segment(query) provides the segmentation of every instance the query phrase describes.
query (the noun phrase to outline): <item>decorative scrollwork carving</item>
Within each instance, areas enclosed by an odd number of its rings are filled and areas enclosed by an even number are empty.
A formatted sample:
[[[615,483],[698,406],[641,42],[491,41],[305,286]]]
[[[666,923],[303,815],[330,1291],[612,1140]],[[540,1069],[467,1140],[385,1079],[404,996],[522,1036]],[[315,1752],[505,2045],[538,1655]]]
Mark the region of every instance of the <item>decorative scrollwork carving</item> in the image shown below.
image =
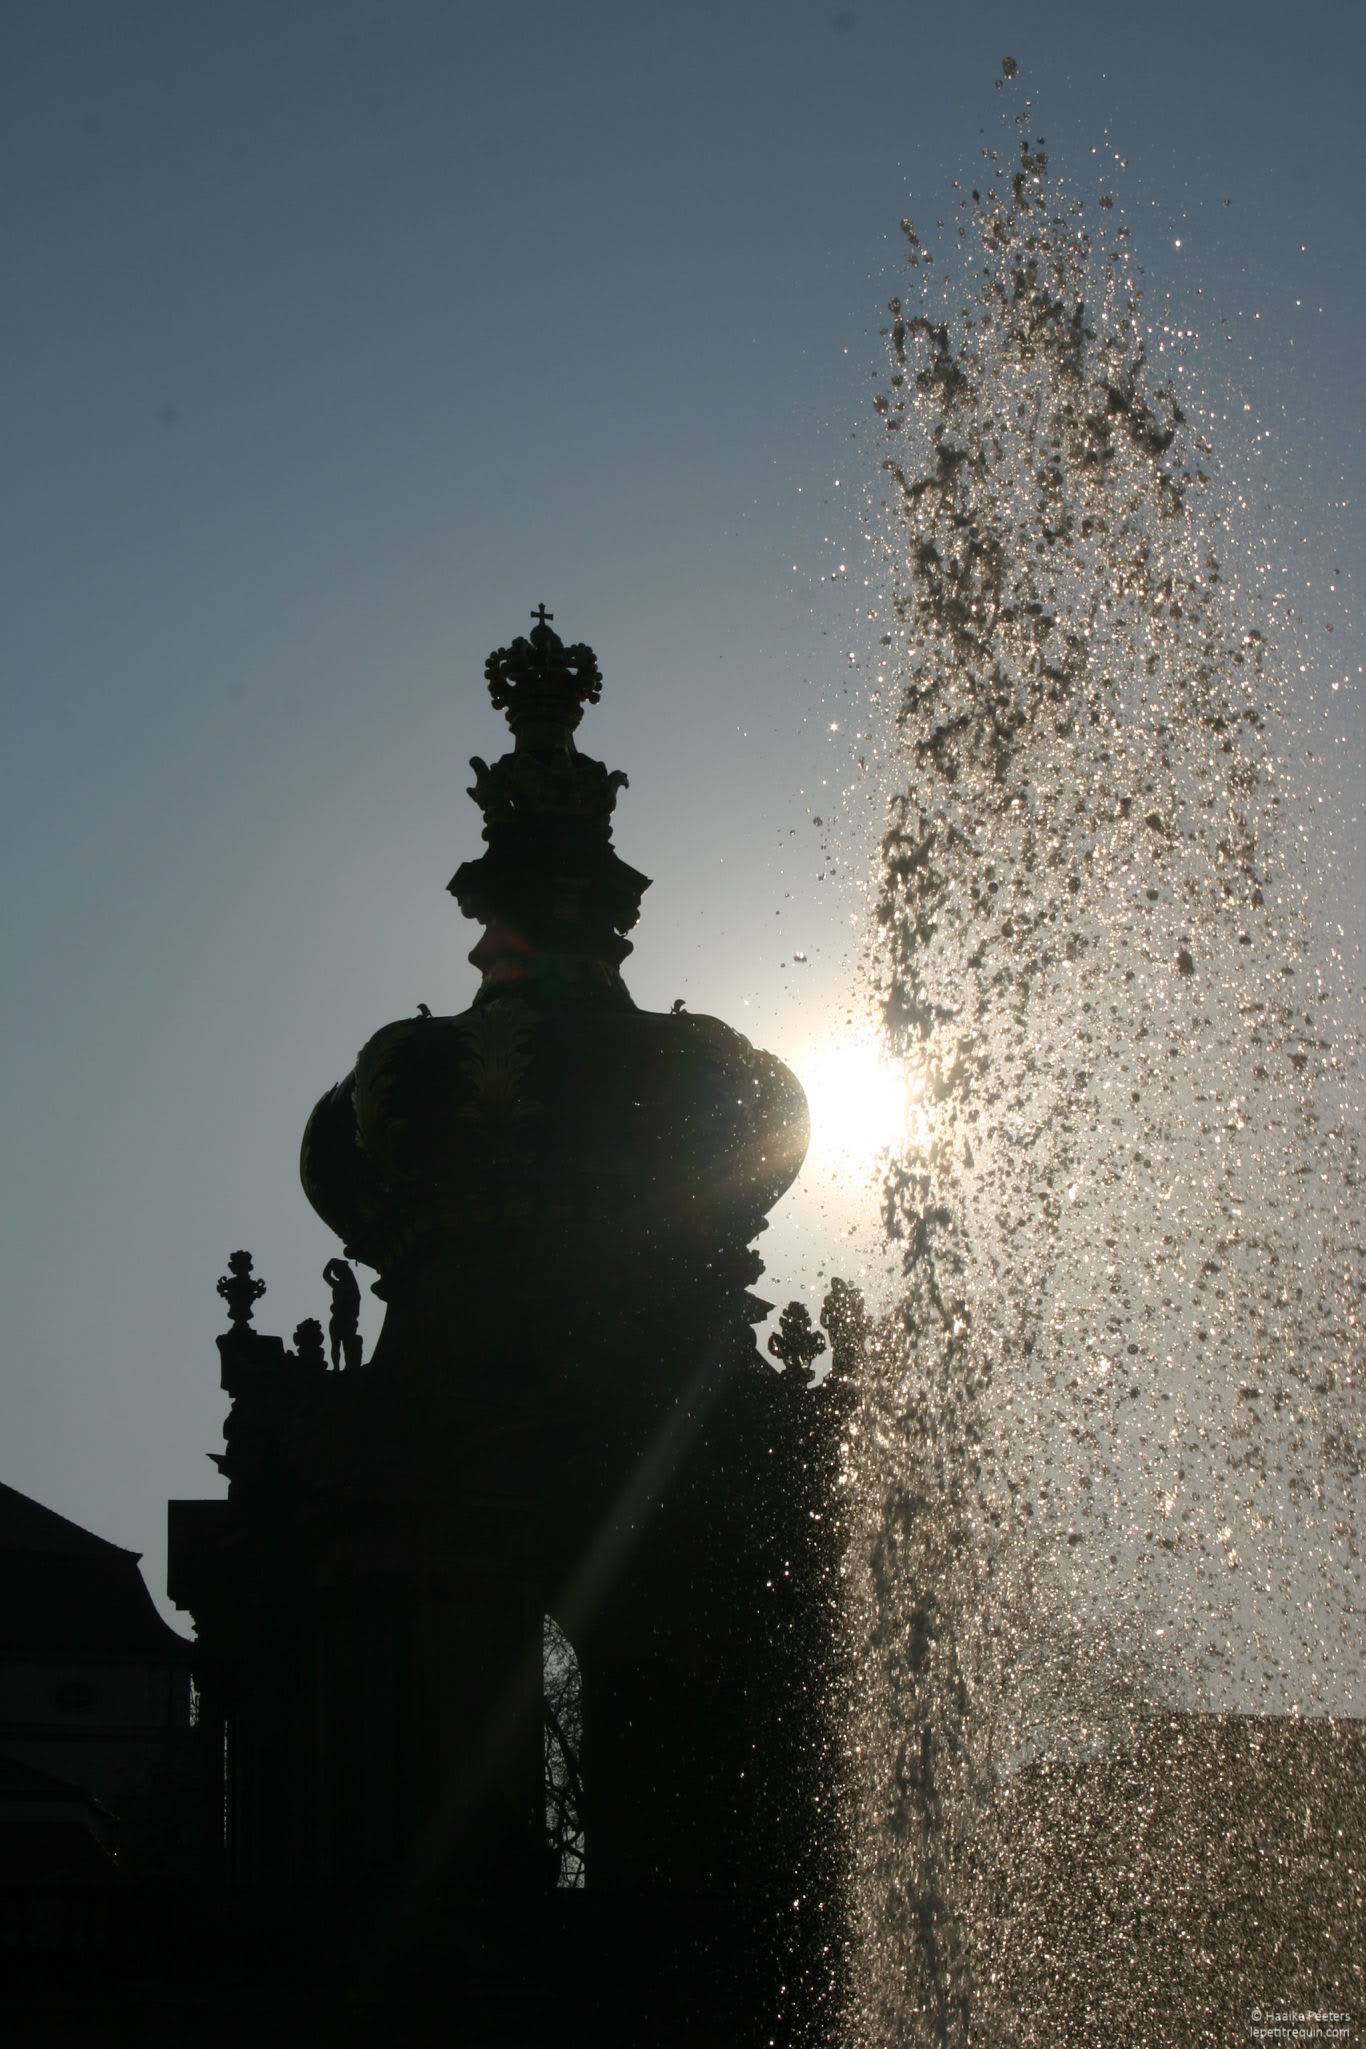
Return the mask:
[[[814,1361],[827,1350],[827,1340],[813,1325],[809,1310],[800,1302],[793,1299],[781,1313],[778,1331],[770,1335],[767,1342],[768,1351],[782,1364],[784,1384],[797,1388],[808,1388],[814,1379]]]
[[[534,1063],[534,1043],[540,1020],[534,1010],[523,1004],[507,1000],[499,1005],[473,1009],[460,1025],[461,1068],[470,1083],[472,1094],[459,1113],[464,1120],[480,1123],[518,1123],[541,1108],[525,1091],[525,1081]]]
[[[546,757],[522,753],[510,753],[491,765],[478,756],[470,759],[476,782],[467,790],[485,817],[486,826],[512,823],[531,818],[560,817],[607,822],[614,809],[618,790],[629,786],[624,771],[608,771],[603,763],[575,752]]]

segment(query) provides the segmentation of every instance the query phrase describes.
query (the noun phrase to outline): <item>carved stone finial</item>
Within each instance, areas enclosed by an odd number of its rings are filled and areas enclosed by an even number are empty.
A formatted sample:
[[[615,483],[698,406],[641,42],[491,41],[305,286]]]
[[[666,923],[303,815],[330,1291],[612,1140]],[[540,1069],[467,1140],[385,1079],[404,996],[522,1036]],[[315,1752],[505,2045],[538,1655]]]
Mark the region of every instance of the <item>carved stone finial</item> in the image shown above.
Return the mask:
[[[252,1273],[253,1256],[249,1251],[239,1250],[230,1255],[228,1263],[229,1272],[218,1279],[217,1292],[226,1303],[231,1323],[236,1327],[250,1326],[255,1303],[266,1293],[266,1282]]]
[[[797,1388],[809,1388],[814,1378],[814,1361],[827,1350],[827,1341],[821,1332],[813,1328],[810,1311],[800,1302],[793,1299],[781,1313],[778,1331],[768,1337],[768,1351],[782,1364],[784,1384]]]
[[[326,1366],[322,1325],[319,1319],[310,1317],[302,1320],[293,1333],[293,1341],[296,1359],[301,1366],[312,1372],[325,1372]]]

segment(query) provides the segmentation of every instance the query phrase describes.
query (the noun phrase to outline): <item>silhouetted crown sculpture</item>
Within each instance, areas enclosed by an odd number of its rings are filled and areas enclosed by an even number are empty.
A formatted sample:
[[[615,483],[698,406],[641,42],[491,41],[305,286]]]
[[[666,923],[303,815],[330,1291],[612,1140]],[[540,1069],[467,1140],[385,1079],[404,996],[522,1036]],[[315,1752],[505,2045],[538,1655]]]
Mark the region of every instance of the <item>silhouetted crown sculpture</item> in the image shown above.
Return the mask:
[[[753,1333],[771,1306],[749,1291],[763,1267],[750,1242],[802,1164],[807,1105],[788,1068],[712,1017],[638,1010],[619,973],[647,881],[613,851],[610,821],[626,777],[577,752],[573,734],[602,682],[591,648],[561,643],[543,606],[529,635],[490,655],[485,676],[514,736],[512,752],[473,766],[485,846],[449,886],[482,933],[470,956],[483,979],[468,1011],[404,1017],[378,1031],[309,1118],[300,1162],[306,1194],[388,1306],[372,1357],[354,1365],[354,1279],[333,1259],[333,1344],[350,1370],[325,1372],[316,1321],[298,1326],[295,1355],[249,1328],[260,1285],[236,1254],[221,1353],[228,1392],[228,1502],[173,1504],[172,1593],[200,1622],[206,1710],[227,1718],[231,1868],[243,1879],[396,1884],[513,1903],[514,1926],[547,1888],[541,1659],[543,1617],[552,1616],[575,1649],[583,1685],[583,1817],[589,1889],[619,1917],[661,1903],[620,1991],[623,2039],[638,2040],[645,2013],[678,2009],[678,1986],[630,2010],[632,1974],[674,1953],[713,2039],[742,2039],[723,2011],[721,1954],[732,1946],[738,2006],[755,2016],[764,1978],[748,1945],[764,1915],[807,1900],[803,1939],[833,1944],[820,1704],[830,1666],[837,1541],[832,1505],[862,1314],[856,1297],[829,1298],[833,1370],[814,1381],[825,1342],[794,1304],[763,1361]],[[795,1985],[791,1941],[776,1941],[774,1971]],[[708,1948],[710,1978],[685,1956],[693,1937]]]
[[[539,1232],[609,1210],[634,1229],[725,1215],[750,1237],[801,1166],[809,1131],[804,1097],[789,1070],[717,1020],[685,1012],[645,1013],[635,1007],[618,972],[648,879],[623,862],[611,846],[611,816],[625,776],[578,752],[573,739],[584,705],[600,697],[601,677],[591,648],[562,645],[543,611],[530,635],[490,654],[485,670],[493,703],[507,715],[515,747],[491,766],[475,756],[473,796],[483,813],[486,853],[460,867],[450,885],[463,913],[485,927],[469,957],[483,980],[470,1010],[454,1018],[408,1017],[384,1028],[361,1050],[354,1073],[318,1105],[304,1138],[302,1173],[308,1197],[359,1260],[379,1268],[383,1293],[395,1265],[416,1256],[422,1240],[477,1221],[533,1219]]]

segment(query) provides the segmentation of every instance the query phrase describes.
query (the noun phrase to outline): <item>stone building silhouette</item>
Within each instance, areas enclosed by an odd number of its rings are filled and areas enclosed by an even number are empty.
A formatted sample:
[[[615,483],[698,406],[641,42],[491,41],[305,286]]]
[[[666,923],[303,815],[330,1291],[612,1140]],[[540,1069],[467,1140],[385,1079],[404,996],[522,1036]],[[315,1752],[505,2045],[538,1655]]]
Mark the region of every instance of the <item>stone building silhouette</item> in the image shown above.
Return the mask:
[[[93,1534],[7,1485],[0,1486],[0,1884],[201,1877],[206,1855],[205,1793],[191,1682],[193,1646],[163,1623],[141,1577],[138,1556]]]
[[[614,852],[610,820],[625,777],[577,751],[573,733],[601,685],[592,649],[562,644],[542,607],[530,634],[490,656],[485,676],[514,738],[501,760],[472,762],[485,846],[449,886],[482,933],[470,956],[483,980],[459,1017],[410,1016],[379,1029],[307,1121],[303,1188],[353,1260],[374,1270],[386,1321],[371,1359],[333,1329],[345,1370],[328,1370],[317,1325],[300,1325],[293,1350],[253,1327],[261,1285],[243,1252],[222,1279],[227,1501],[172,1503],[170,1593],[196,1619],[204,1715],[224,1736],[227,1881],[342,1898],[386,1945],[354,1997],[410,2002],[462,1954],[486,1963],[457,1969],[471,2041],[541,2019],[561,2041],[573,2014],[592,2040],[770,2039],[797,1987],[832,1979],[836,1949],[826,1707],[836,1547],[831,1507],[847,1380],[812,1370],[826,1342],[794,1304],[763,1360],[753,1332],[772,1306],[751,1292],[763,1268],[751,1244],[804,1157],[807,1107],[791,1072],[715,1018],[638,1010],[620,974],[647,880]],[[584,1894],[557,1900],[546,1826],[542,1637],[547,1616],[570,1642],[581,1674]]]

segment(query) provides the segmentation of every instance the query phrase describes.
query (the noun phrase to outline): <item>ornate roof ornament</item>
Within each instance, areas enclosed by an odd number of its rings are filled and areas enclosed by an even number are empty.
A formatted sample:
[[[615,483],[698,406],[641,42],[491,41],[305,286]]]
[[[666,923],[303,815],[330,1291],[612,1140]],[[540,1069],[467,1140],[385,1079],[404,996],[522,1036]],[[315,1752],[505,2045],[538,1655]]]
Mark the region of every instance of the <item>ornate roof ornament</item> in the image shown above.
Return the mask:
[[[827,1339],[814,1325],[809,1311],[803,1303],[793,1299],[781,1313],[778,1330],[768,1337],[768,1351],[781,1365],[784,1386],[804,1390],[811,1385],[815,1376],[815,1362],[827,1349]]]
[[[624,935],[635,922],[648,879],[622,861],[611,847],[611,817],[627,776],[578,751],[574,738],[585,705],[599,701],[602,679],[595,652],[583,642],[566,646],[550,625],[553,616],[542,603],[534,610],[532,632],[489,654],[484,670],[494,707],[504,712],[514,737],[514,748],[492,764],[473,756],[474,783],[469,791],[484,817],[485,854],[462,865],[449,886],[463,913],[486,928],[470,958],[485,977],[481,997],[514,987],[539,999],[577,995],[631,1007],[618,967],[631,948]]]
[[[557,728],[567,736],[580,724],[584,703],[595,703],[600,699],[602,678],[593,648],[581,642],[566,646],[548,622],[555,617],[541,603],[531,615],[536,622],[529,636],[515,638],[510,646],[493,650],[485,661],[485,675],[494,709],[505,713],[514,736],[521,737],[526,728],[547,729],[546,738]]]
[[[236,1329],[250,1326],[255,1304],[266,1293],[266,1282],[252,1273],[253,1255],[247,1250],[238,1250],[231,1254],[228,1261],[229,1272],[219,1277],[216,1292],[226,1303],[231,1323]]]
[[[594,823],[599,837],[610,838],[609,822],[619,790],[629,785],[625,774],[579,753],[572,736],[582,718],[584,705],[600,700],[602,679],[595,652],[583,642],[566,647],[548,624],[553,615],[541,604],[531,616],[537,621],[530,634],[490,653],[484,669],[494,707],[505,712],[515,740],[515,750],[491,766],[479,756],[470,759],[476,780],[468,792],[484,814],[487,840],[491,829],[551,816]]]

